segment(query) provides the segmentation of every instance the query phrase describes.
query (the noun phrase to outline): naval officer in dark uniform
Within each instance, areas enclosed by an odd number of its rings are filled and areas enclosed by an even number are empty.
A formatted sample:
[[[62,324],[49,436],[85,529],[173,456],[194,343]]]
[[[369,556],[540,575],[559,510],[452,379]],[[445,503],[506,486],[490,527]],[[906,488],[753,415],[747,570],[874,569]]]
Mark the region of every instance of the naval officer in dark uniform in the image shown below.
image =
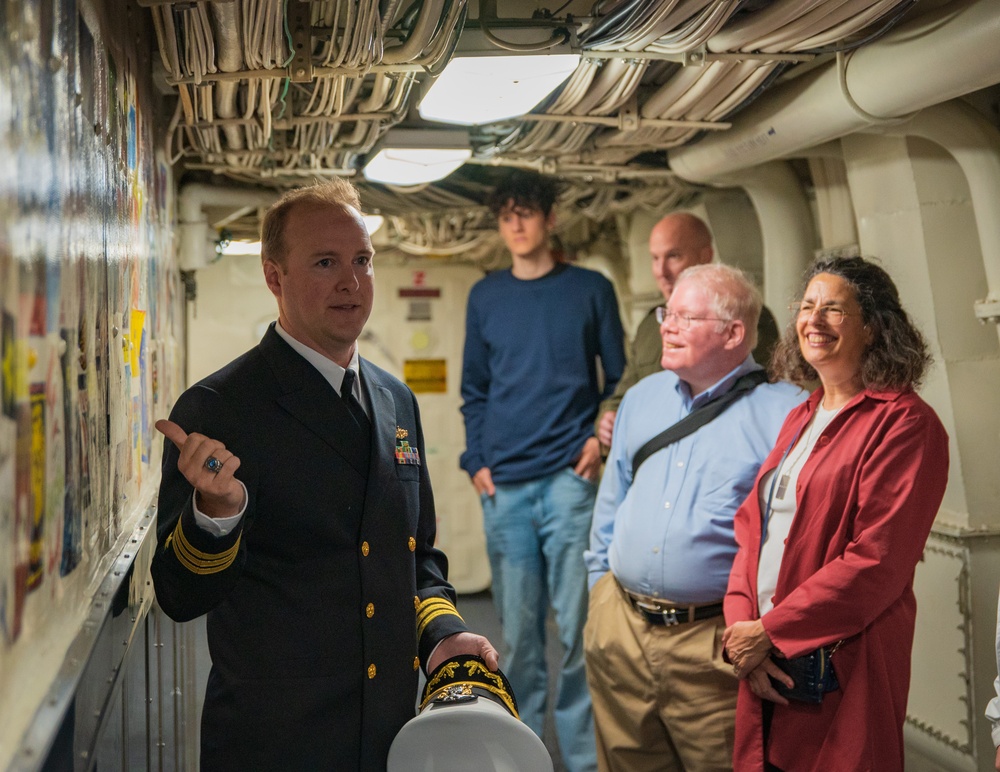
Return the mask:
[[[179,622],[206,614],[212,664],[203,712],[201,762],[204,770],[384,770],[391,739],[414,712],[419,671],[461,654],[479,654],[495,671],[498,654],[485,638],[468,632],[456,609],[445,556],[435,548],[435,513],[417,402],[406,385],[359,356],[356,342],[369,316],[373,299],[373,250],[361,216],[358,194],[348,182],[340,180],[286,193],[267,213],[261,230],[264,280],[277,299],[279,315],[258,346],[184,392],[167,420],[156,424],[166,438],[158,506],[158,545],[151,569],[159,606]]]

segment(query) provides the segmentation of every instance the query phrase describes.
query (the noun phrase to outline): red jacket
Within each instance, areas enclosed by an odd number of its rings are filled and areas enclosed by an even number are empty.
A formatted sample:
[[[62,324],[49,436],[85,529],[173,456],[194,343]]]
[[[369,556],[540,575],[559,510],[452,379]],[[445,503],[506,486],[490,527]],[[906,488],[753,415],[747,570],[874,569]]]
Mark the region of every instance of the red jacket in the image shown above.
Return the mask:
[[[761,620],[774,645],[788,657],[797,657],[822,646],[845,640],[832,659],[841,690],[826,694],[821,705],[775,705],[766,759],[786,772],[862,772],[903,770],[903,734],[916,606],[912,586],[914,572],[946,488],[949,455],[947,434],[933,410],[913,392],[875,392],[867,390],[850,401],[823,432],[801,472],[796,490],[797,510],[786,543],[772,609]],[[754,490],[735,515],[735,536],[739,546],[725,598],[726,624],[758,618],[757,577],[761,533],[760,478],[775,468],[797,432],[808,422],[822,396],[822,388],[788,415],[774,448],[761,467]],[[761,702],[743,680],[738,699],[734,765],[736,772],[764,770]]]

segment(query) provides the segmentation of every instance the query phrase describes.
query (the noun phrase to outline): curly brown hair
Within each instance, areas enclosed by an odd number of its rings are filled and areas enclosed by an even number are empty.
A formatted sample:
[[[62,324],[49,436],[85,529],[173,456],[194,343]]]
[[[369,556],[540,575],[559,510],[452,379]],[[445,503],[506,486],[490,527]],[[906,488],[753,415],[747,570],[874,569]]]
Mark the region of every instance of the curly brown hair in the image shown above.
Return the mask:
[[[849,284],[860,307],[863,322],[872,334],[872,342],[863,353],[860,374],[865,387],[875,390],[900,391],[918,388],[932,359],[924,338],[901,305],[898,290],[888,273],[873,261],[859,257],[836,257],[815,262],[804,274],[800,296],[813,278],[824,273],[838,276]],[[799,346],[795,318],[787,326],[773,353],[769,368],[772,377],[803,385],[816,381],[819,374],[804,360]]]
[[[509,205],[526,209],[540,211],[547,217],[555,204],[559,190],[559,184],[555,179],[527,170],[516,170],[504,178],[487,198],[487,205],[494,216],[499,216],[500,212]]]

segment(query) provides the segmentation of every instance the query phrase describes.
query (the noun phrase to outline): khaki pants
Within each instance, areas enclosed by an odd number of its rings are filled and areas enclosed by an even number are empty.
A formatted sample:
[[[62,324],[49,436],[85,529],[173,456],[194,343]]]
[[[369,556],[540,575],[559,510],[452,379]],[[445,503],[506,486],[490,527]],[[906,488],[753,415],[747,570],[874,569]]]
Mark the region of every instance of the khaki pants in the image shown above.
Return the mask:
[[[592,588],[584,639],[588,683],[593,702],[599,769],[603,772],[710,772],[732,769],[735,713],[738,682],[730,666],[723,661],[721,639],[725,624],[722,617],[668,627],[649,624],[630,604],[610,571]]]

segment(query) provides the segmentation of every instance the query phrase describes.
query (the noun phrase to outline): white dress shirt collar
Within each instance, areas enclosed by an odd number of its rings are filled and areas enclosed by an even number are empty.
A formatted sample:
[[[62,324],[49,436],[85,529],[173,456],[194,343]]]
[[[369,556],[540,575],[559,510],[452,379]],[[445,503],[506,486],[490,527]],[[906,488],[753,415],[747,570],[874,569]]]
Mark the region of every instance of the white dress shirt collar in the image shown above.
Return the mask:
[[[300,342],[283,329],[279,321],[275,325],[275,332],[298,353],[317,369],[330,384],[339,396],[345,373],[345,368],[314,349]],[[355,397],[364,405],[360,384],[359,355],[356,343],[349,366],[357,375],[355,382]]]

